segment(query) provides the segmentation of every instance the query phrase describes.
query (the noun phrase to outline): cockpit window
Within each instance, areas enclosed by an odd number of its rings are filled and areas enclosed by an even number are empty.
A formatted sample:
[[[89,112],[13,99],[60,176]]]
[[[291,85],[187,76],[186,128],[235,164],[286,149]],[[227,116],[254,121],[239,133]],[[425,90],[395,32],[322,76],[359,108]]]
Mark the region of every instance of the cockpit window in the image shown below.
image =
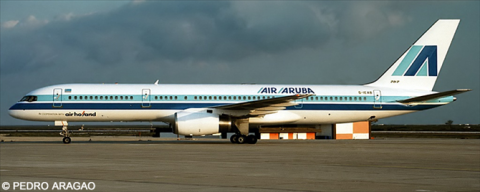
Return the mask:
[[[25,101],[30,102],[37,101],[37,96],[25,96],[19,101]]]

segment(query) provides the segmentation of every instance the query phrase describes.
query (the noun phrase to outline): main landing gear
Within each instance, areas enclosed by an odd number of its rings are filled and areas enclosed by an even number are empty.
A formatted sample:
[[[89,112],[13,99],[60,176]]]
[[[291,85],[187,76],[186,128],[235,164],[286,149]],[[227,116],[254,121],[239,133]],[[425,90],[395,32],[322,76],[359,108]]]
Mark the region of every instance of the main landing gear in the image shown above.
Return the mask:
[[[63,136],[63,142],[64,144],[68,144],[71,143],[70,133],[69,132],[67,126],[63,126],[62,130],[63,131],[59,134]]]
[[[250,135],[246,136],[246,135],[235,134],[230,137],[230,141],[233,143],[244,144],[244,143],[255,144],[257,141],[257,137],[256,139],[255,135]]]

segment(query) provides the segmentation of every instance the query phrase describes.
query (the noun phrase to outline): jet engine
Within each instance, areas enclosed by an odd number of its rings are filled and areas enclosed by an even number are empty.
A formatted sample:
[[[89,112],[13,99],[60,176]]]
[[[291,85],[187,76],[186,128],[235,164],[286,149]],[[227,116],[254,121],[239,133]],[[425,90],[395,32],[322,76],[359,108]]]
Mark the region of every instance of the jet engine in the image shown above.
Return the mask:
[[[205,112],[206,111],[200,112],[191,112],[183,111],[175,113],[175,123],[174,132],[175,134],[195,136],[208,135],[223,132],[227,132],[232,130],[232,121],[230,116],[225,115],[221,115]]]

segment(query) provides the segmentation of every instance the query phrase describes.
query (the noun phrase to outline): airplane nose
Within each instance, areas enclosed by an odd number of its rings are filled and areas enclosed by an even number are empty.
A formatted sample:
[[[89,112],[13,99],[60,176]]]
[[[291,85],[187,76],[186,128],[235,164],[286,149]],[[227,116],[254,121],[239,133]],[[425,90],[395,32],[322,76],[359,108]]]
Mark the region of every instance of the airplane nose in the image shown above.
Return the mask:
[[[21,110],[17,109],[17,104],[13,105],[12,107],[10,107],[9,111],[9,115],[15,118],[20,119],[21,119],[21,115],[20,113],[24,110]]]
[[[13,112],[15,111],[11,109],[9,109],[9,115],[15,118],[18,118],[17,113]]]

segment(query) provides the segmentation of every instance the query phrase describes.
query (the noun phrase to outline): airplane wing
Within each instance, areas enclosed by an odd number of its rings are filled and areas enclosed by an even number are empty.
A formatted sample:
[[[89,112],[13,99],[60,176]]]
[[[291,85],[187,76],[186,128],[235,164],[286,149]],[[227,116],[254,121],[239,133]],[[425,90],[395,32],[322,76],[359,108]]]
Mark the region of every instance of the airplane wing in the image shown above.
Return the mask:
[[[422,102],[434,99],[441,98],[447,96],[451,96],[462,93],[467,92],[472,90],[470,89],[455,89],[457,90],[452,90],[443,92],[426,95],[415,97],[403,100],[398,100],[397,102],[403,103],[405,104]]]
[[[228,111],[248,111],[246,115],[251,116],[255,116],[268,114],[278,112],[276,111],[282,110],[289,106],[294,106],[300,104],[291,101],[306,98],[315,94],[298,94],[294,95],[265,99],[252,101],[232,104],[212,107],[212,108],[223,111],[224,115],[226,112],[228,115]]]

